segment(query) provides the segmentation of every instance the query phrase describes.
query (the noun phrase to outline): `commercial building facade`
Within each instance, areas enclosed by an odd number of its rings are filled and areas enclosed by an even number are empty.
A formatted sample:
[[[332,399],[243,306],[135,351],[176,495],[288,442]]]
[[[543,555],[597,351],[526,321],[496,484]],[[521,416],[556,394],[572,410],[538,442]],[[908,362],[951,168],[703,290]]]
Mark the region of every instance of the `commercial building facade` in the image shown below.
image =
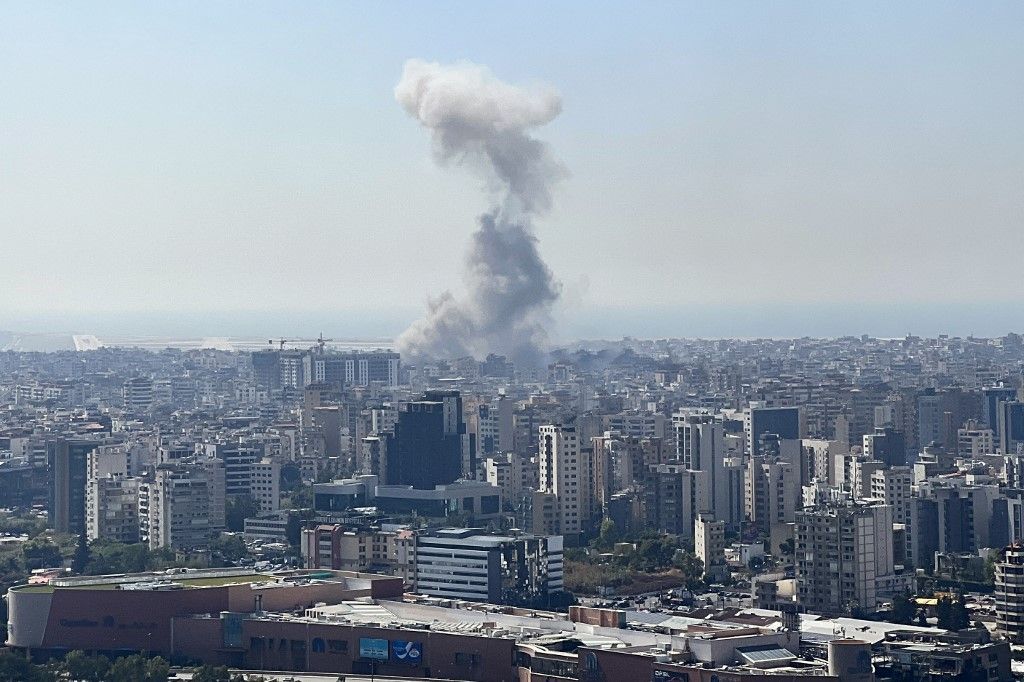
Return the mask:
[[[543,605],[555,594],[563,591],[562,536],[499,536],[472,529],[448,529],[416,536],[414,590],[420,594],[502,604]]]

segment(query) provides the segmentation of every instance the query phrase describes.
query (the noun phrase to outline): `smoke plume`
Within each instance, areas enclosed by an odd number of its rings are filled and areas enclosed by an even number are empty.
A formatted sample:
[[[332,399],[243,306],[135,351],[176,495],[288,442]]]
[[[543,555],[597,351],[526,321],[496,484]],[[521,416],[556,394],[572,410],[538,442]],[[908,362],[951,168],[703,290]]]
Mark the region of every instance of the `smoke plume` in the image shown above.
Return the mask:
[[[429,302],[426,316],[409,327],[398,339],[399,349],[414,357],[455,358],[469,355],[480,358],[491,352],[507,355],[519,364],[536,365],[543,357],[550,306],[558,299],[560,288],[538,251],[531,220],[551,208],[551,187],[565,172],[552,156],[546,144],[530,136],[529,130],[552,121],[562,111],[559,94],[547,88],[525,89],[501,82],[487,68],[471,64],[443,65],[413,59],[406,62],[401,80],[395,89],[396,99],[409,114],[431,131],[435,158],[441,165],[454,164],[470,167],[483,175],[493,196],[493,207],[479,218],[465,261],[464,278],[467,292],[463,298],[447,292]]]

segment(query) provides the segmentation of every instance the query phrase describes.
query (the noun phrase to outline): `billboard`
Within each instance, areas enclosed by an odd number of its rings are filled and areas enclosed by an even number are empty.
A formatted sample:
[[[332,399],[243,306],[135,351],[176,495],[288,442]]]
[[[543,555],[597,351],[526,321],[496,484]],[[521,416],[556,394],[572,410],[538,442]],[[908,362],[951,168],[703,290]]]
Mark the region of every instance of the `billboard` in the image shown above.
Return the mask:
[[[391,658],[392,662],[416,665],[420,664],[422,657],[422,642],[395,640],[391,642]]]
[[[359,643],[359,657],[381,660],[388,660],[388,653],[389,643],[387,639],[367,638],[360,638]]]

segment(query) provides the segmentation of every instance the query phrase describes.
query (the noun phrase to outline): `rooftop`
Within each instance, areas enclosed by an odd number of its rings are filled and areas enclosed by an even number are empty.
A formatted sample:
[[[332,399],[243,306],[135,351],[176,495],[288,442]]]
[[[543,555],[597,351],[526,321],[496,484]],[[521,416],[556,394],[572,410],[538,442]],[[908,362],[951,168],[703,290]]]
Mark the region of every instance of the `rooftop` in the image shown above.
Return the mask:
[[[165,590],[211,588],[232,585],[248,585],[255,589],[294,584],[298,582],[340,580],[345,578],[330,571],[300,571],[262,572],[249,568],[228,568],[224,569],[173,569],[155,572],[93,576],[81,576],[53,578],[48,583],[16,586],[10,589],[28,593],[51,593],[58,589],[93,590]]]

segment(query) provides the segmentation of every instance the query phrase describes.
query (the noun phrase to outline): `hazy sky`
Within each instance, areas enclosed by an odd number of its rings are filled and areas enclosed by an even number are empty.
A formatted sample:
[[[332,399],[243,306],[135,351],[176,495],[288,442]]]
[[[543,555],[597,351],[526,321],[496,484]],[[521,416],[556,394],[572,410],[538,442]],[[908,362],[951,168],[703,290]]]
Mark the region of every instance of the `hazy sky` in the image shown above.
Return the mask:
[[[556,190],[554,211],[536,224],[542,252],[565,289],[560,317],[590,320],[580,328],[595,336],[629,331],[600,321],[609,310],[666,311],[679,335],[686,334],[685,310],[756,310],[765,301],[810,315],[906,304],[941,314],[943,303],[1024,309],[1020,275],[1024,235],[1024,3],[723,2],[699,3],[230,3],[0,2],[0,321],[44,317],[55,324],[119,310],[184,315],[228,311],[344,312],[368,330],[375,315],[397,329],[421,314],[426,296],[459,286],[461,258],[477,215],[488,206],[478,178],[432,163],[428,135],[396,104],[393,91],[406,58],[480,62],[511,83],[548,82],[562,93],[564,112],[538,132],[572,173]]]

